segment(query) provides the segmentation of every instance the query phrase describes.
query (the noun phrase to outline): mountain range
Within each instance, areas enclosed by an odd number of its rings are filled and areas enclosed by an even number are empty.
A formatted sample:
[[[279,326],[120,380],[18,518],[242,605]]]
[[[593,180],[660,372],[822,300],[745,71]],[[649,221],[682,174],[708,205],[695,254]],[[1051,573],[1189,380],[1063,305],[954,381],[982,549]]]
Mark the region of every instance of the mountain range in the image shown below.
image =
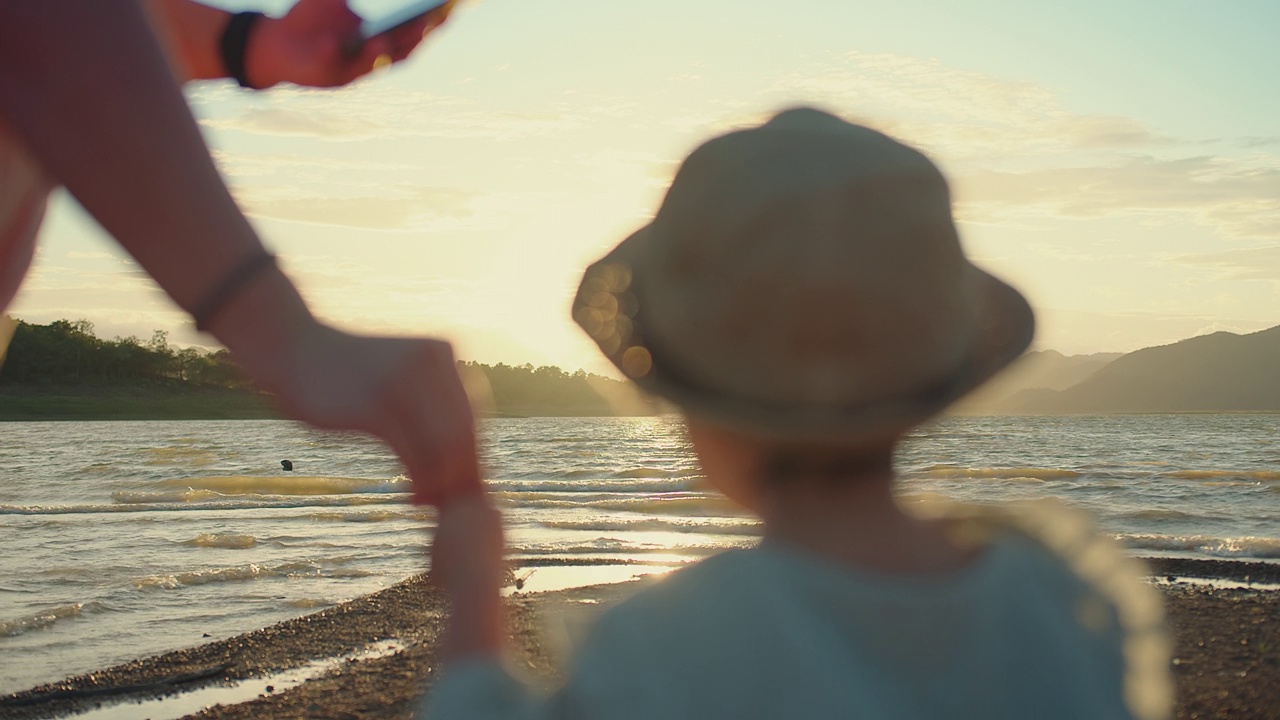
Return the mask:
[[[1099,414],[1208,412],[1280,412],[1280,326],[1249,334],[1220,332],[1127,353],[1066,356],[1052,350],[1028,353],[1004,373],[952,409],[957,414]]]

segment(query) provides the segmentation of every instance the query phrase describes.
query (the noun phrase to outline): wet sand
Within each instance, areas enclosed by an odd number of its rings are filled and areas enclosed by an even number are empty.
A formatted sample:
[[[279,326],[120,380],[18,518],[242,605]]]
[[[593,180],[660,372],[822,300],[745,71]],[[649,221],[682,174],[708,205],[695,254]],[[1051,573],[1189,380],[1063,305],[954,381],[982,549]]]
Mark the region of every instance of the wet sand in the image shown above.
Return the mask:
[[[382,591],[309,615],[229,639],[140,660],[0,698],[0,717],[15,719],[61,717],[74,712],[237,682],[356,651],[378,642],[397,638],[400,651],[370,659],[340,662],[336,670],[282,692],[265,691],[253,700],[213,707],[188,717],[215,719],[315,718],[340,720],[409,718],[414,701],[428,687],[437,664],[436,647],[445,612],[440,599],[422,575]],[[1280,593],[1273,590],[1222,588],[1177,581],[1181,577],[1215,578],[1243,582],[1280,584],[1280,564],[1157,559],[1150,562],[1157,577],[1174,579],[1162,586],[1175,639],[1174,669],[1178,696],[1178,718],[1280,718]],[[544,618],[572,614],[582,619],[635,589],[628,583],[510,597],[510,629],[518,663],[534,676],[550,679],[556,674],[556,643],[544,630]]]

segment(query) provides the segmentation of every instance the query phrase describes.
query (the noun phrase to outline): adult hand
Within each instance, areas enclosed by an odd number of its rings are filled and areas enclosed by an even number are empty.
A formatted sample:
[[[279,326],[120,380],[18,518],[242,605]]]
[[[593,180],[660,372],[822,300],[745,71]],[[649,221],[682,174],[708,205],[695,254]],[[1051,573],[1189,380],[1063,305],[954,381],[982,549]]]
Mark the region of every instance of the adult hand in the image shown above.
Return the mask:
[[[414,503],[440,505],[462,498],[482,495],[484,491],[479,475],[473,414],[458,374],[451,347],[446,342],[422,338],[357,337],[317,323],[298,335],[296,346],[282,354],[293,357],[279,374],[268,370],[260,376],[282,378],[268,384],[287,414],[321,428],[362,431],[383,439],[400,458],[413,482]]]
[[[263,88],[283,82],[315,87],[333,87],[345,85],[370,72],[388,59],[393,62],[406,58],[430,32],[445,21],[444,13],[434,12],[387,33],[359,42],[360,17],[350,10],[345,0],[299,0],[282,18],[262,19],[251,34],[246,52],[246,77],[254,87]]]

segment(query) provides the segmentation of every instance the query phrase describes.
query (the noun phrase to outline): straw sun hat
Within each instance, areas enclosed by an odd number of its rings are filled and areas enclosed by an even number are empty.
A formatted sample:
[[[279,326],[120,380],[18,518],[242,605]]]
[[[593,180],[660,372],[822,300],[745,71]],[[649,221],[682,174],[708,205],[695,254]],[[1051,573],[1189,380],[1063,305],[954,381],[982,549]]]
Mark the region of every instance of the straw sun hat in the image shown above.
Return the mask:
[[[787,110],[763,125],[714,138],[694,151],[681,167],[653,221],[586,270],[574,304],[573,317],[627,376],[693,415],[755,433],[778,437],[851,441],[905,429],[933,415],[992,376],[1027,349],[1035,326],[1030,306],[1016,290],[972,265],[961,251],[944,176],[926,156],[882,134],[811,108]]]

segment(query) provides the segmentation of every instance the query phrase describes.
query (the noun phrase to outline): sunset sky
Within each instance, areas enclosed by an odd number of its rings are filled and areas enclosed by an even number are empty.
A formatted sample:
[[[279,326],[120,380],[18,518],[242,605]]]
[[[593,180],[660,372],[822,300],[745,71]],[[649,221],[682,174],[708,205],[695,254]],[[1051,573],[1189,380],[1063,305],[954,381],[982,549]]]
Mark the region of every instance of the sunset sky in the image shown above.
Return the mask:
[[[602,370],[606,366],[567,315],[581,269],[652,215],[679,160],[704,138],[798,103],[819,105],[897,135],[933,155],[952,180],[965,247],[978,262],[1026,292],[1041,319],[1036,346],[1074,353],[1129,350],[1217,330],[1245,332],[1280,324],[1280,47],[1280,4],[1273,1],[1077,0],[1073,3],[811,0],[768,3],[755,0],[466,0],[446,27],[409,61],[339,92],[278,89],[254,94],[222,82],[190,87],[191,103],[235,195],[321,316],[347,328],[370,332],[439,334],[454,341],[464,359]],[[35,267],[11,313],[29,321],[88,318],[104,338],[168,329],[176,342],[208,344],[121,251],[63,195],[51,207]],[[396,5],[365,1],[364,10]]]

